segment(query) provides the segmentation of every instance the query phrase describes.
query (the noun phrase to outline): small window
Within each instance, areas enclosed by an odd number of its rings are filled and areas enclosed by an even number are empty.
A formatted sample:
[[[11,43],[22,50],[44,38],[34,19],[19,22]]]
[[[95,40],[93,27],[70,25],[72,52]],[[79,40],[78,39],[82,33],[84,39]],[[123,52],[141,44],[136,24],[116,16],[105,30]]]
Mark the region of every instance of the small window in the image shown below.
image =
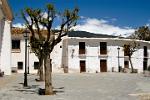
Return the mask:
[[[144,46],[144,57],[147,57],[147,46]]]
[[[124,44],[126,45],[123,46],[127,48],[125,49],[124,50],[124,56],[128,56],[129,54],[130,48],[129,50],[129,45]]]
[[[20,40],[12,40],[12,49],[20,49]]]
[[[125,68],[129,68],[129,61],[124,61],[124,64]]]
[[[21,70],[23,69],[23,62],[18,62],[18,69]]]
[[[144,58],[143,61],[143,71],[147,70],[148,58]]]
[[[34,69],[38,69],[39,67],[39,62],[34,62]]]
[[[85,42],[79,42],[79,54],[85,54]]]
[[[107,43],[105,42],[100,42],[100,54],[107,54]]]

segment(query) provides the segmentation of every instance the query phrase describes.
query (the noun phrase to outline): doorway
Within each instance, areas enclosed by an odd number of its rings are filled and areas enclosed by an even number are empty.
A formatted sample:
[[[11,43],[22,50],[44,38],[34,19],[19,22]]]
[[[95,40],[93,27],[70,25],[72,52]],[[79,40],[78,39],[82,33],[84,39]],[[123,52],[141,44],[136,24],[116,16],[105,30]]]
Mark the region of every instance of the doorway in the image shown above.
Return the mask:
[[[80,62],[80,73],[85,72],[86,72],[86,65],[84,60],[83,60],[81,61]]]
[[[100,72],[107,72],[107,60],[100,60]]]

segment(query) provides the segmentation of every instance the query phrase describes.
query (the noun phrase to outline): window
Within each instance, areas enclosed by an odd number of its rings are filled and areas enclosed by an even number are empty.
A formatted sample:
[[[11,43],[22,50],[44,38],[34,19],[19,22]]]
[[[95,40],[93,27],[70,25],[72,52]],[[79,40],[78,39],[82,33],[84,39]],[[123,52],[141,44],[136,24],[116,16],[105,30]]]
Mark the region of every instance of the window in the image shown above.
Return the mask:
[[[100,42],[100,54],[107,54],[107,43],[105,42]]]
[[[34,69],[38,69],[39,67],[39,62],[34,62]]]
[[[23,69],[23,62],[18,62],[18,69],[21,70]]]
[[[130,46],[125,44],[124,47],[124,56],[128,56],[129,51],[128,46]]]
[[[12,49],[20,49],[20,40],[12,40]]]
[[[125,68],[129,68],[129,61],[124,61],[124,66]]]
[[[144,46],[144,57],[147,57],[147,46]]]
[[[79,54],[85,54],[85,42],[79,42]]]
[[[143,61],[143,71],[146,70],[147,70],[148,60],[148,58],[144,58]]]

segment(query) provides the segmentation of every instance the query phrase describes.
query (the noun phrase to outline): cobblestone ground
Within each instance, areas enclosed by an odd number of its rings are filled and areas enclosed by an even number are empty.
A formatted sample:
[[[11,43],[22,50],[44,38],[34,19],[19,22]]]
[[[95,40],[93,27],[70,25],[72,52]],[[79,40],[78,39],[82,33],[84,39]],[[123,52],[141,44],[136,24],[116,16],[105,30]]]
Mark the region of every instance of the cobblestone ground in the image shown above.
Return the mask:
[[[144,78],[142,74],[133,74],[113,73],[105,73],[89,74],[86,73],[82,74],[53,74],[53,82],[54,90],[56,91],[56,95],[50,96],[42,96],[38,95],[38,88],[44,86],[44,82],[35,82],[36,75],[28,75],[28,83],[29,87],[27,88],[23,88],[23,74],[18,74],[10,76],[7,76],[3,78],[0,78],[0,100],[150,100],[150,77],[145,77]]]

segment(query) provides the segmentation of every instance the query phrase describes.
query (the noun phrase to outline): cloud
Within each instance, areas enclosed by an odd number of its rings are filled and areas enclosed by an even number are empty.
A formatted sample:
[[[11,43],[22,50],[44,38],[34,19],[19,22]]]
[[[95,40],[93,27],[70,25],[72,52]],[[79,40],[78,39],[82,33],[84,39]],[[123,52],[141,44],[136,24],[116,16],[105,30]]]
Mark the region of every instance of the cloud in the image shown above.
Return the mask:
[[[110,24],[108,20],[100,19],[101,20],[94,18],[87,18],[83,17],[81,20],[81,23],[79,24],[75,27],[73,28],[76,30],[80,31],[84,31],[100,34],[106,34],[111,35],[120,36],[120,35],[125,37],[130,35],[130,34],[134,33],[135,29],[133,29],[129,27],[124,27],[124,28],[116,26]],[[113,21],[116,20],[118,19],[113,19]]]
[[[21,23],[17,23],[12,25],[14,27],[22,28],[25,28],[25,25]]]

